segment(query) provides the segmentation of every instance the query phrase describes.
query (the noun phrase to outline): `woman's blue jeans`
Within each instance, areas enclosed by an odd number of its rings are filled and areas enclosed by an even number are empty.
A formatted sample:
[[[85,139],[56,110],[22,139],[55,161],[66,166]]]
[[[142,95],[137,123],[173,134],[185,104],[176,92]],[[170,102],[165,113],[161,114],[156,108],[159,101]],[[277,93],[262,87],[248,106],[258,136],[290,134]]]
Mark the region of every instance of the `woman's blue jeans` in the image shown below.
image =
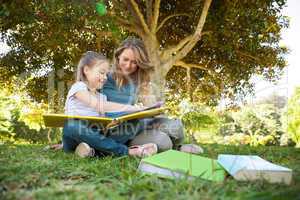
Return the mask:
[[[102,127],[98,124],[91,124],[87,121],[83,120],[71,119],[65,122],[63,130],[63,147],[65,152],[73,152],[79,143],[84,142],[96,150],[96,153],[100,155],[108,155],[106,154],[120,156],[128,154],[128,147],[124,144],[132,139],[143,129],[140,125],[138,120],[132,120],[128,122],[121,124],[115,128],[109,129],[106,136],[103,134]]]

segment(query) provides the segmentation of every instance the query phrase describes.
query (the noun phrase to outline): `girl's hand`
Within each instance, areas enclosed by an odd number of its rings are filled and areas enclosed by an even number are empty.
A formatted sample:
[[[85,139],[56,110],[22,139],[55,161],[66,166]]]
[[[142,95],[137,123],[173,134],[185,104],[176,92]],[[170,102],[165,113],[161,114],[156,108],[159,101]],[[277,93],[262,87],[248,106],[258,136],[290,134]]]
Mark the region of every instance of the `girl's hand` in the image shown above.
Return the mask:
[[[134,105],[133,107],[135,108],[133,109],[137,111],[142,110],[148,108],[142,105]]]

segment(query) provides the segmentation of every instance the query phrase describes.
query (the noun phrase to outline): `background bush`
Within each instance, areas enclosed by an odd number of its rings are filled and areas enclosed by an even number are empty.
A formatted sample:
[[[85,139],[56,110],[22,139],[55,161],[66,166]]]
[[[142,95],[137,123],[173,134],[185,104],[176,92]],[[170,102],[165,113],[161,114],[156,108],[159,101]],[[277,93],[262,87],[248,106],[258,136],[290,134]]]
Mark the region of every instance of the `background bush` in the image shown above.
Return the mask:
[[[294,94],[284,108],[282,103],[278,106],[277,101],[262,101],[256,104],[250,105],[246,105],[233,109],[220,111],[215,107],[206,105],[199,102],[191,102],[186,98],[171,98],[167,101],[167,105],[170,109],[169,116],[179,118],[183,121],[187,136],[187,142],[191,142],[192,138],[195,142],[206,143],[214,143],[236,145],[249,145],[253,146],[264,145],[295,145],[300,148],[300,88],[297,88]],[[49,107],[46,104],[34,102],[23,93],[16,91],[13,95],[6,90],[0,91],[0,138],[1,142],[24,143],[54,143],[59,141],[61,137],[61,129],[46,128],[43,124],[42,113],[47,112]],[[283,102],[282,98],[280,102]]]
[[[232,111],[226,114],[220,128],[220,135],[227,136],[225,140],[228,140],[235,135],[241,140],[241,143],[248,144],[248,143],[253,146],[262,145],[279,145],[281,136],[284,134],[282,126],[281,117],[281,110],[277,109],[274,105],[270,104],[261,104],[255,105],[243,106],[240,110],[236,111]]]
[[[1,142],[20,143],[42,143],[57,142],[61,136],[61,132],[59,129],[47,128],[43,125],[42,113],[47,112],[47,105],[40,103],[39,104],[34,102],[23,93],[19,93],[11,94],[6,90],[2,90],[0,93],[0,138]]]
[[[207,106],[200,103],[191,102],[186,99],[180,101],[176,104],[172,101],[168,104],[170,108],[170,113],[175,117],[181,118],[185,126],[186,134],[193,137],[197,142],[204,143],[213,143],[237,145],[241,144],[254,146],[263,145],[294,145],[291,141],[291,136],[286,133],[284,123],[282,116],[285,110],[284,103],[284,99],[280,98],[280,105],[276,100],[273,93],[271,96],[274,101],[270,101],[266,99],[255,104],[241,106],[241,107],[229,110],[218,111],[216,107]],[[294,126],[289,126],[291,131],[292,130],[299,128],[300,122],[296,120]]]

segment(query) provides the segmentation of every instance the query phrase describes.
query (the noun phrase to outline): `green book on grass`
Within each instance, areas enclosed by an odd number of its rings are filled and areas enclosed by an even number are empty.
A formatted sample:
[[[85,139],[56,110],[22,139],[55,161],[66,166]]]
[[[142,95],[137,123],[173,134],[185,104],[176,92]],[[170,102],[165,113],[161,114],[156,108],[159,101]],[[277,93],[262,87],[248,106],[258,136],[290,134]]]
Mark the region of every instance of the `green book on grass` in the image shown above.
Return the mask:
[[[188,177],[186,178],[198,177],[209,180],[214,181],[223,181],[225,177],[225,173],[224,169],[220,166],[216,160],[209,158],[197,155],[182,152],[174,150],[170,150],[142,159],[138,167],[138,170],[144,173],[155,174],[161,177],[179,178],[183,178]]]

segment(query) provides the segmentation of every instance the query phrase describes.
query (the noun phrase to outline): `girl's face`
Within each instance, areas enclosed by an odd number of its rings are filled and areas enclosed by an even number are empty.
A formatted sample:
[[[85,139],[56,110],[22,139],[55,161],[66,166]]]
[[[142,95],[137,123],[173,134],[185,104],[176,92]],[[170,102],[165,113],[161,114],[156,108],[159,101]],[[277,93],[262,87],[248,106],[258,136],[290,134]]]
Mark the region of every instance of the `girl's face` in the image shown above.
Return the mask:
[[[129,49],[126,49],[120,54],[119,59],[119,67],[123,75],[130,75],[136,71],[138,67],[136,60],[136,57],[133,51],[133,50]]]
[[[89,87],[92,89],[101,89],[106,81],[107,79],[107,74],[109,71],[109,63],[105,62],[100,64],[96,64],[92,67],[88,67],[87,65],[84,69],[84,72],[88,82]]]

